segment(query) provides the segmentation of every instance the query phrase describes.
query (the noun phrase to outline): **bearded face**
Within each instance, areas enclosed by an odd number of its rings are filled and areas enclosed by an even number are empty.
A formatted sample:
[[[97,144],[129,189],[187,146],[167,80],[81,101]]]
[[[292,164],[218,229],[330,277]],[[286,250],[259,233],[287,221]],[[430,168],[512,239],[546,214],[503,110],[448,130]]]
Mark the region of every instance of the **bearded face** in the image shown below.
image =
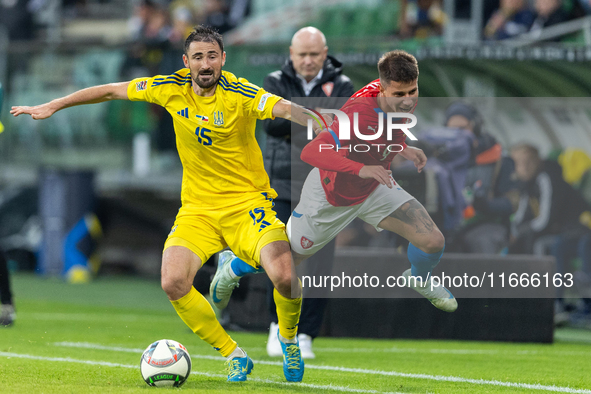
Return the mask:
[[[207,90],[215,87],[221,76],[222,67],[225,63],[225,52],[222,52],[217,42],[192,42],[189,47],[187,53],[183,55],[183,60],[185,64],[190,70],[193,81],[199,88]]]

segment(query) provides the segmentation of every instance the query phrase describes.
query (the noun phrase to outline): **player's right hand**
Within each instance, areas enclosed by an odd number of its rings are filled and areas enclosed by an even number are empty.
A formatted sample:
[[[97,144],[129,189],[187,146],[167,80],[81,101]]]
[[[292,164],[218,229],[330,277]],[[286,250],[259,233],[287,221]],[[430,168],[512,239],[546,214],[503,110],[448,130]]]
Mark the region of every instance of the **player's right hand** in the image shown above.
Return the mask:
[[[15,106],[11,107],[10,113],[14,116],[18,116],[22,114],[29,114],[32,118],[36,120],[45,119],[49,117],[55,113],[55,109],[52,108],[51,103],[47,103],[40,105],[31,107],[29,106]]]
[[[380,184],[385,185],[389,188],[392,188],[392,183],[390,175],[393,171],[387,170],[383,167],[379,165],[364,165],[359,172],[358,176],[364,179],[372,178],[379,182]]]

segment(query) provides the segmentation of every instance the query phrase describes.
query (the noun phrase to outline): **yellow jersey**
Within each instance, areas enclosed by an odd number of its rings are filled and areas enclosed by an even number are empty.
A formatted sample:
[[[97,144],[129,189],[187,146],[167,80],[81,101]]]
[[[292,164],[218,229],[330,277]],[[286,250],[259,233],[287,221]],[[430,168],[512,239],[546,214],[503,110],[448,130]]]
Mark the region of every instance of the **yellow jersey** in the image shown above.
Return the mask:
[[[206,206],[223,206],[232,204],[232,201],[246,197],[244,193],[265,193],[270,198],[276,198],[277,194],[271,189],[269,179],[264,169],[262,152],[255,138],[256,119],[273,119],[272,110],[281,97],[269,93],[244,79],[223,70],[213,96],[209,97],[198,96],[193,92],[189,68],[185,68],[167,76],[157,76],[150,78],[138,78],[130,82],[127,91],[129,99],[133,101],[145,101],[157,104],[165,108],[173,118],[177,149],[183,166],[183,176],[181,196],[182,202]]]

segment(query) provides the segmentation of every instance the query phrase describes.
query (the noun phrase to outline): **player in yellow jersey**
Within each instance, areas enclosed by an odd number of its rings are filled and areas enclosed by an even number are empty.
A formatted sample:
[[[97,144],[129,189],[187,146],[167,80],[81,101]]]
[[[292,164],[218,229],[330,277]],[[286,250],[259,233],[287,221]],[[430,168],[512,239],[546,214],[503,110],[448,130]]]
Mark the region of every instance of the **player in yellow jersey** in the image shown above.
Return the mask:
[[[47,118],[57,111],[72,106],[118,99],[140,100],[158,104],[167,109],[173,117],[178,151],[184,169],[181,195],[182,206],[164,247],[161,276],[162,287],[182,320],[200,337],[227,358],[229,366],[228,381],[244,381],[253,368],[253,362],[220,325],[209,303],[192,285],[195,274],[210,256],[228,246],[240,257],[256,268],[264,268],[275,287],[274,295],[279,319],[279,332],[284,351],[284,373],[287,381],[302,381],[304,370],[296,335],[301,306],[301,288],[296,278],[284,224],[276,218],[272,200],[276,195],[264,170],[262,155],[254,135],[256,119],[285,118],[306,125],[307,117],[303,109],[221,69],[226,59],[221,35],[200,25],[187,37],[183,59],[186,68],[169,75],[91,87],[41,105],[32,107],[14,106],[10,112],[15,116],[28,113],[34,120]]]

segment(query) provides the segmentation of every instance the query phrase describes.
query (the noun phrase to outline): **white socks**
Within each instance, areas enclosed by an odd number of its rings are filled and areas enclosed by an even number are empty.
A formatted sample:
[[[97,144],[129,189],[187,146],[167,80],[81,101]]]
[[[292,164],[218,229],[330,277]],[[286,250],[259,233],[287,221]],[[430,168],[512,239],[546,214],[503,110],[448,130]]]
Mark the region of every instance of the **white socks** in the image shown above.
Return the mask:
[[[297,344],[297,336],[291,339],[287,339],[283,337],[278,333],[278,337],[280,341],[286,344]]]

